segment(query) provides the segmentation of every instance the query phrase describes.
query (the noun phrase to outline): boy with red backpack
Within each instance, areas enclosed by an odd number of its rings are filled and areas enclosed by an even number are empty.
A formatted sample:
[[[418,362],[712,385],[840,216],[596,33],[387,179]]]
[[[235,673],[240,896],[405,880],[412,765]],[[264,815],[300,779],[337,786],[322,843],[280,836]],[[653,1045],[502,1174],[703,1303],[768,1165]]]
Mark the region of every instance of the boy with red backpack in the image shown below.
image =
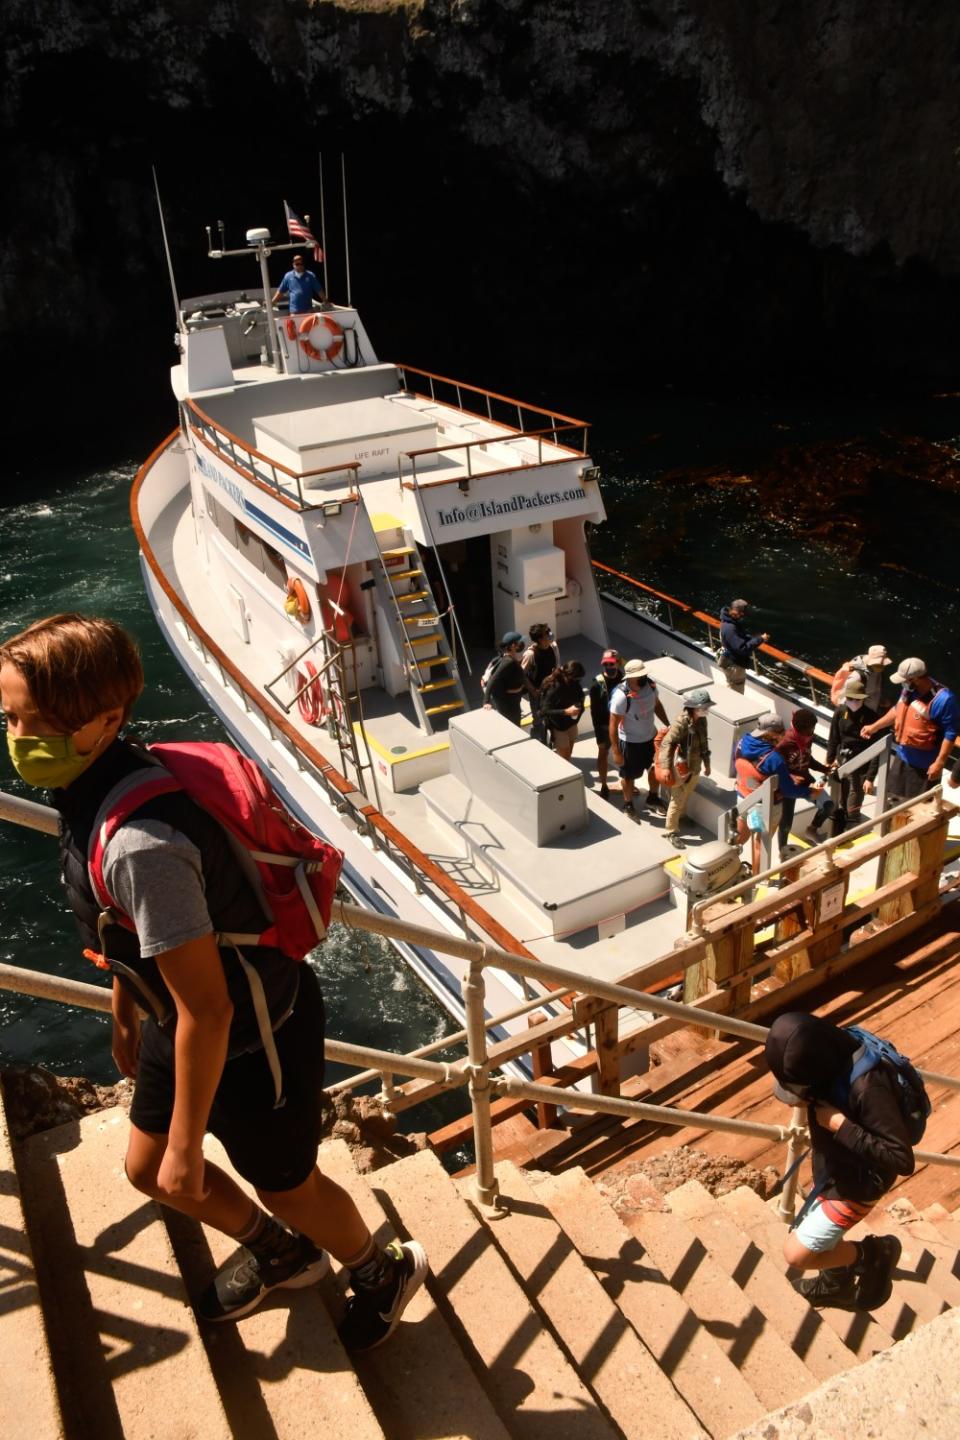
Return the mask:
[[[285,923],[266,909],[261,889],[222,823],[175,782],[156,785],[157,760],[120,734],[144,685],[141,665],[132,637],[111,621],[63,613],[38,622],[0,647],[0,688],[11,761],[24,782],[48,789],[60,821],[63,881],[90,956],[113,972],[113,1053],[120,1072],[135,1079],[125,1173],[135,1188],[235,1238],[242,1250],[221,1268],[196,1305],[201,1319],[233,1321],[253,1311],[273,1289],[315,1284],[329,1268],[328,1250],[349,1270],[353,1294],[339,1330],[349,1351],[368,1350],[388,1338],[427,1271],[426,1255],[416,1242],[378,1247],[348,1194],[317,1169],[323,1068],[324,1001],[312,968],[279,948]],[[236,1171],[254,1186],[259,1204],[202,1154],[207,1129],[220,1138]],[[329,917],[330,888],[319,887],[312,900],[325,910],[318,934]],[[151,797],[125,810],[123,796],[144,794],[144,771]],[[265,786],[266,805],[283,809]]]

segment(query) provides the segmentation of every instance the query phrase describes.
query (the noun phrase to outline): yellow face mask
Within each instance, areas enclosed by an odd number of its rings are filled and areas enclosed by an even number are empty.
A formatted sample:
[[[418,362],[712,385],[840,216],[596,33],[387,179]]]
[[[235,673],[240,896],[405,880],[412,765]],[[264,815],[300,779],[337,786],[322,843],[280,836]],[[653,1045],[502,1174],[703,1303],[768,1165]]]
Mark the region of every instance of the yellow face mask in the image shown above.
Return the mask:
[[[100,747],[99,743],[87,754],[78,753],[72,736],[14,737],[7,731],[7,746],[13,766],[22,779],[29,785],[41,788],[61,788],[73,782],[95,759]]]

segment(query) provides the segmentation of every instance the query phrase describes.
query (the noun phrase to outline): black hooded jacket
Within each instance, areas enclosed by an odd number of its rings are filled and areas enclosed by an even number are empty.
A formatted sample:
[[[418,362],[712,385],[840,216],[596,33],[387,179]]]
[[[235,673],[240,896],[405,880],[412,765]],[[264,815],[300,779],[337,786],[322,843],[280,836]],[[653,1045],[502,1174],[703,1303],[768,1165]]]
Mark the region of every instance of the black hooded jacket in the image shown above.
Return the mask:
[[[859,1043],[842,1029],[818,1017],[798,1011],[778,1017],[770,1028],[765,1047],[767,1063],[776,1079],[787,1088],[806,1087],[812,1097],[808,1110],[814,1179],[826,1181],[821,1192],[828,1198],[874,1201],[888,1190],[898,1175],[912,1174],[915,1165],[912,1148],[894,1086],[895,1082],[883,1062],[862,1074],[850,1088],[846,1119],[836,1133],[823,1128],[816,1120],[815,1107],[817,1100],[836,1109],[832,1088],[849,1070]]]

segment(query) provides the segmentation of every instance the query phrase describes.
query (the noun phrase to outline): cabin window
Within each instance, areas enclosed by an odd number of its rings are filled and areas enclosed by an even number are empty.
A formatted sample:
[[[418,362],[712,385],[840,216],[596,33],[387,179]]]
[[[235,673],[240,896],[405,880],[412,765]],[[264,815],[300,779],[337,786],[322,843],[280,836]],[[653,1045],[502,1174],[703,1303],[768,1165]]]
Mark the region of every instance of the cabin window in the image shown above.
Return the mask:
[[[238,551],[261,573],[263,569],[262,541],[242,522],[236,521],[237,545]]]
[[[287,582],[287,573],[283,559],[279,553],[269,545],[263,544],[263,571],[266,577],[277,586],[285,591]]]
[[[232,546],[237,547],[237,523],[232,513],[225,507],[217,502],[211,493],[205,489],[204,494],[208,515],[212,519],[218,530]]]
[[[239,520],[208,491],[203,490],[208,514],[218,530],[246,559],[249,563],[279,589],[286,591],[287,581],[287,571],[282,557],[278,551],[262,540],[247,526]]]

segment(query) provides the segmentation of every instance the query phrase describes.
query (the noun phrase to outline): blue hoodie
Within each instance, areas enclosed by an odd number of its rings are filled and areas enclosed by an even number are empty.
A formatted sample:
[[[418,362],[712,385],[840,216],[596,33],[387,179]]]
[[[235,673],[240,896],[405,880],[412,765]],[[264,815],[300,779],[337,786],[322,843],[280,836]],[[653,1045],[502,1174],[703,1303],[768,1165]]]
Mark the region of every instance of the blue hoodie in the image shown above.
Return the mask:
[[[776,749],[772,748],[769,739],[749,734],[742,738],[737,747],[737,755],[753,762],[762,775],[776,777],[776,787],[784,798],[810,798],[810,784],[797,785],[794,781],[784,758]]]
[[[762,634],[751,635],[741,618],[730,611],[729,607],[723,607],[721,611],[720,638],[725,654],[732,662],[745,668],[750,666],[753,653],[762,643]]]

